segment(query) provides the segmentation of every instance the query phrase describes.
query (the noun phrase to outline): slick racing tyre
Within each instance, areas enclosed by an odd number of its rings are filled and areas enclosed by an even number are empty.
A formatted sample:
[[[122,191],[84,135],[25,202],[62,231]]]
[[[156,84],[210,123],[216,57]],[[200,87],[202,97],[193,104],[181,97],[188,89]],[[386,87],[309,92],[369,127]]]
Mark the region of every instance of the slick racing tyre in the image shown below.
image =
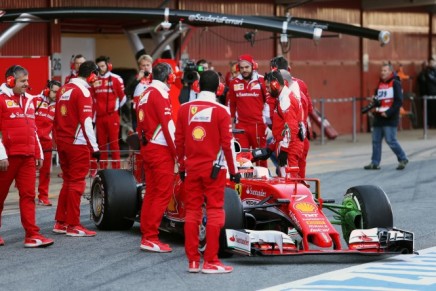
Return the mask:
[[[136,182],[132,174],[126,170],[110,169],[99,171],[93,181],[91,188],[90,211],[93,220],[98,229],[105,230],[120,230],[131,229],[138,210],[137,205],[137,191]]]
[[[385,192],[380,187],[373,185],[363,185],[349,188],[344,196],[342,204],[346,208],[342,210],[341,216],[342,218],[342,230],[344,239],[348,243],[351,232],[355,229],[368,229],[376,227],[387,228],[393,228],[393,216],[390,202]]]
[[[227,257],[231,257],[233,254],[229,252],[226,252],[227,246],[225,231],[225,229],[244,229],[244,215],[242,203],[237,193],[234,189],[228,188],[226,186],[225,193],[224,205],[225,215],[225,223],[223,228],[221,231],[220,240],[219,257],[223,258]]]

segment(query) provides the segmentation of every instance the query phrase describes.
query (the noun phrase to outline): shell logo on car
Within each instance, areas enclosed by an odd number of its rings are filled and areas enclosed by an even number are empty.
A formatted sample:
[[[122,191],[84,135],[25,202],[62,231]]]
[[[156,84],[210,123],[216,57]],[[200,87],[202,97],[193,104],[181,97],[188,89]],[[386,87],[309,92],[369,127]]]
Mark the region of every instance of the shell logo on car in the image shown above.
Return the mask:
[[[295,204],[294,203],[294,208],[302,213],[312,213],[316,212],[316,206],[314,204],[305,202],[300,202]]]

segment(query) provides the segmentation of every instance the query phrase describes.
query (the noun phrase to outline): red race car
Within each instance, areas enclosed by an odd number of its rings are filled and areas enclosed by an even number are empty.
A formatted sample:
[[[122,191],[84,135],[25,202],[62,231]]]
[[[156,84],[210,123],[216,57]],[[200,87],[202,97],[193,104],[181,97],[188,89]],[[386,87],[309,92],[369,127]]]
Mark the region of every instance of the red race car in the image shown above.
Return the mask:
[[[220,242],[220,255],[224,256],[235,252],[247,255],[285,255],[349,253],[376,254],[396,253],[407,254],[414,253],[414,236],[412,232],[401,230],[393,227],[393,217],[390,202],[384,191],[379,186],[367,185],[351,187],[346,191],[341,203],[321,198],[320,193],[320,180],[314,179],[290,178],[293,169],[287,169],[288,177],[272,177],[267,168],[253,166],[252,160],[266,158],[265,151],[255,150],[251,152],[239,152],[237,160],[242,177],[240,185],[228,181],[225,196],[225,207],[226,219]],[[92,183],[90,197],[90,207],[91,217],[99,229],[129,229],[139,217],[143,195],[146,195],[146,184],[143,178],[140,155],[136,153],[131,155],[131,170],[100,170]],[[169,232],[183,234],[183,227],[185,212],[183,200],[184,196],[183,183],[175,173],[174,192],[161,225],[161,230]],[[341,234],[333,225],[340,225],[343,239],[348,246],[343,246]],[[325,214],[325,210],[332,212],[333,218],[329,219]],[[200,240],[205,239],[205,227],[202,228]],[[208,217],[204,216],[203,225],[207,222]]]

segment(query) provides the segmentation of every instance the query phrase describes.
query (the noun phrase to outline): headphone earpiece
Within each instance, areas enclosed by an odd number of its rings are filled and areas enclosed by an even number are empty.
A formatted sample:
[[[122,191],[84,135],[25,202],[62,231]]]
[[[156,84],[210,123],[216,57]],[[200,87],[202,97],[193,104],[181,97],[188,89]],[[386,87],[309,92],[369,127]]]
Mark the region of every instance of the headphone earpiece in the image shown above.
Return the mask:
[[[70,60],[70,67],[71,71],[75,70],[75,62],[74,64],[75,55],[72,55],[71,59]]]
[[[6,83],[7,87],[12,88],[14,88],[16,84],[16,80],[14,76],[8,76],[6,79]]]
[[[217,96],[222,96],[224,92],[225,88],[224,84],[220,82],[219,83],[216,93]]]
[[[195,80],[192,84],[191,89],[192,87],[192,89],[195,93],[199,93],[200,92],[199,81],[200,80]]]
[[[172,73],[170,73],[167,78],[167,84],[174,84],[176,80],[176,74]]]
[[[276,80],[272,80],[270,83],[270,87],[271,91],[273,91],[278,92],[280,89],[280,83]]]
[[[95,82],[95,80],[96,82],[98,78],[97,76],[93,71],[86,79],[87,83],[91,84]]]
[[[106,63],[107,65],[107,69],[109,72],[112,71],[113,66],[112,63],[108,62]]]
[[[46,88],[42,91],[42,95],[46,97],[49,97],[50,92],[50,88]]]

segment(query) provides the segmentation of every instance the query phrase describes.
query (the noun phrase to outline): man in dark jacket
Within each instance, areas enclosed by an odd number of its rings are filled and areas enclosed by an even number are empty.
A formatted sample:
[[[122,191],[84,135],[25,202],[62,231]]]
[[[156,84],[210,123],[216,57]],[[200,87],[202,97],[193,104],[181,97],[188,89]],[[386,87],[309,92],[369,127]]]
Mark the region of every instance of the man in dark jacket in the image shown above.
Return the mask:
[[[399,163],[396,169],[399,170],[403,170],[408,162],[407,157],[397,140],[397,128],[399,120],[399,113],[403,98],[401,84],[400,80],[394,76],[392,64],[383,64],[380,73],[380,80],[377,91],[377,94],[373,102],[377,102],[377,106],[375,106],[373,130],[372,133],[372,152],[371,163],[363,168],[366,170],[376,170],[381,169],[379,165],[381,160],[382,141],[384,137],[391,150],[396,154]]]

